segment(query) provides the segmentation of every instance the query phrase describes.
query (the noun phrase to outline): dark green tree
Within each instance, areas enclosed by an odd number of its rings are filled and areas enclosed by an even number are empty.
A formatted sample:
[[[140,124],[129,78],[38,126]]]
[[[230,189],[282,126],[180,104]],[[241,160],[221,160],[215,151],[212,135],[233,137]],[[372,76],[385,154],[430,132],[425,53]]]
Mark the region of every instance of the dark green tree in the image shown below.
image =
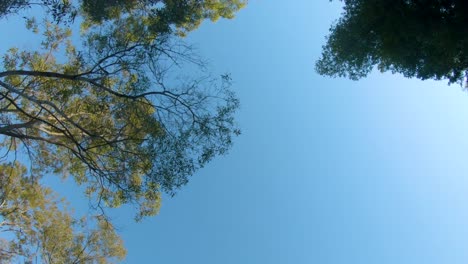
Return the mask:
[[[450,83],[461,82],[467,74],[468,64],[468,1],[462,0],[397,0],[393,1],[379,0],[344,0],[344,11],[341,17],[335,25],[331,27],[327,42],[323,49],[322,55],[316,66],[317,71],[323,75],[345,77],[355,80],[364,77],[373,70],[375,66],[382,71],[388,71],[401,73],[406,77],[416,77],[420,79],[448,79]]]

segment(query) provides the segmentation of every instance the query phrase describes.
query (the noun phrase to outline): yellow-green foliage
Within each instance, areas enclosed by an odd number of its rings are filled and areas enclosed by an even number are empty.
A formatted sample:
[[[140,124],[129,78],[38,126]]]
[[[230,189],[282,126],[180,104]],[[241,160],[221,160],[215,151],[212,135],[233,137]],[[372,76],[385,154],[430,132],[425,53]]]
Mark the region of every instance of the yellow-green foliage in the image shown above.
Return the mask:
[[[111,225],[103,219],[76,219],[68,209],[65,201],[61,199],[49,188],[42,186],[32,174],[28,176],[25,167],[15,163],[0,164],[0,232],[9,234],[0,247],[0,263],[15,262],[24,260],[41,259],[43,263],[112,263],[117,260],[122,260],[125,256],[126,252],[122,242]]]
[[[215,21],[220,18],[231,18],[247,2],[240,0],[168,0],[158,1],[108,0],[85,1],[57,1],[58,6],[49,6],[47,0],[42,3],[52,15],[52,20],[28,18],[25,26],[42,41],[38,47],[24,50],[12,48],[4,55],[0,75],[0,175],[3,181],[0,187],[2,205],[0,215],[5,227],[14,228],[12,241],[0,241],[0,246],[14,249],[10,255],[0,254],[0,262],[16,257],[27,258],[35,256],[31,248],[39,244],[44,262],[69,263],[81,253],[92,259],[78,263],[101,263],[122,258],[125,254],[122,244],[111,225],[103,217],[77,220],[51,191],[40,184],[42,178],[60,175],[64,178],[69,177],[85,189],[85,196],[99,213],[130,203],[136,207],[135,220],[157,214],[161,205],[161,196],[163,192],[173,195],[177,189],[187,183],[190,176],[217,155],[225,154],[232,145],[232,138],[239,134],[234,118],[239,102],[230,88],[229,80],[205,75],[196,76],[194,66],[204,69],[204,63],[180,37],[195,29],[205,20]],[[81,14],[81,31],[79,36],[74,35],[66,18]],[[22,154],[27,160],[29,173],[19,163],[8,163],[16,154]],[[186,66],[191,69],[184,72],[184,78],[172,74]]]

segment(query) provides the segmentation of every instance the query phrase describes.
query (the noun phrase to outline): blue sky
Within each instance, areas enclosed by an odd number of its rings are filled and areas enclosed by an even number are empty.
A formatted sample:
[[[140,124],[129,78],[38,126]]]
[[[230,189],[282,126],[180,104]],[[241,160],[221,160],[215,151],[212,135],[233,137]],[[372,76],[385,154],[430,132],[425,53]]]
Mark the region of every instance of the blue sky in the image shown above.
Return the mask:
[[[346,264],[351,263],[468,263],[468,257],[468,164],[466,160],[468,152],[468,97],[461,87],[440,82],[405,79],[398,75],[375,73],[359,82],[321,77],[314,72],[314,62],[318,57],[331,23],[340,16],[340,3],[325,1],[258,1],[253,1],[233,20],[204,25],[190,37],[204,56],[210,59],[213,70],[221,73],[231,72],[236,90],[241,99],[242,107],[239,118],[243,133],[228,156],[217,159],[194,176],[189,184],[174,198],[165,200],[160,215],[141,224],[125,224],[122,233],[129,251],[127,263],[269,263],[273,264],[296,263]]]
[[[359,82],[321,77],[314,72],[314,62],[318,57],[331,23],[340,16],[340,1],[298,0],[290,3],[274,0],[253,0],[234,20],[206,23],[189,37],[188,41],[196,44],[201,54],[210,60],[213,71],[220,74],[230,72],[242,105],[238,118],[243,133],[237,140],[229,155],[215,159],[210,165],[198,172],[174,198],[165,198],[160,215],[136,224],[125,210],[116,212],[115,220],[120,229],[129,253],[125,263],[154,263],[175,264],[196,263],[211,264],[252,263],[287,264],[412,263],[468,263],[468,255],[468,94],[458,85],[448,86],[445,81],[436,82],[404,79],[399,75],[375,73]]]

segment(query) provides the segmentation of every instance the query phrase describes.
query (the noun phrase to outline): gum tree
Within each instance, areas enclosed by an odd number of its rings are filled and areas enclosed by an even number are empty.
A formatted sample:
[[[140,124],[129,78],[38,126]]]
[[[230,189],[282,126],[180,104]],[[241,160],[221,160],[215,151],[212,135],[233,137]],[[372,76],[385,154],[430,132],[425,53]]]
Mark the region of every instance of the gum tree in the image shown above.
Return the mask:
[[[233,136],[240,134],[233,116],[240,103],[230,88],[230,78],[227,74],[217,78],[206,72],[205,64],[181,38],[194,29],[205,19],[231,18],[245,3],[236,0],[228,1],[81,1],[77,2],[45,0],[36,4],[46,10],[43,19],[25,18],[27,30],[43,40],[36,50],[23,50],[13,47],[4,55],[0,73],[0,135],[2,155],[0,165],[19,171],[18,162],[25,162],[28,169],[14,175],[22,185],[22,179],[33,179],[34,188],[44,188],[40,183],[42,178],[54,175],[71,176],[84,190],[98,216],[98,232],[104,232],[102,223],[112,226],[105,215],[106,208],[129,204],[137,206],[136,219],[156,214],[160,208],[161,193],[175,194],[176,190],[188,182],[188,178],[215,156],[225,154],[231,146]],[[31,2],[26,1],[7,1],[0,6],[2,16],[12,15],[32,6]],[[57,215],[64,227],[73,222],[65,212],[63,216]],[[75,21],[80,21],[80,33],[73,32]],[[5,201],[14,203],[19,197],[6,196]],[[23,154],[27,159],[12,161],[18,154]],[[41,229],[39,224],[33,223],[31,229]],[[7,183],[0,191],[10,188]]]

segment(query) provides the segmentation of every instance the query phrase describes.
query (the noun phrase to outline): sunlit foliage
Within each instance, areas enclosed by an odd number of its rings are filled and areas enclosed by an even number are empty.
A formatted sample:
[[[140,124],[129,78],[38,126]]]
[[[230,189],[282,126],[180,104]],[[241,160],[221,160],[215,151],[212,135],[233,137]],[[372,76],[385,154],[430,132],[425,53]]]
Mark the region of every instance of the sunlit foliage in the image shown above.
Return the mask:
[[[97,213],[97,230],[86,234],[87,243],[93,243],[93,232],[98,232],[102,239],[114,232],[106,216],[106,209],[128,204],[136,205],[136,220],[156,214],[160,207],[162,193],[175,194],[176,190],[188,182],[188,178],[215,156],[224,154],[231,148],[233,137],[240,133],[233,117],[240,103],[230,89],[231,81],[229,75],[213,76],[206,72],[205,63],[182,38],[206,19],[231,18],[246,2],[237,0],[173,1],[86,1],[44,0],[33,4],[45,9],[43,18],[26,17],[25,22],[27,29],[43,41],[36,49],[22,50],[13,46],[4,56],[0,69],[0,136],[2,153],[0,164],[5,171],[9,170],[15,182],[6,181],[3,192],[11,193],[8,188],[36,188],[44,204],[30,207],[28,212],[45,208],[64,230],[71,242],[56,252],[49,253],[45,241],[33,242],[41,247],[41,258],[47,258],[47,254],[53,254],[54,263],[69,263],[61,260],[66,249],[74,243],[83,245],[84,237],[78,243],[75,228],[83,228],[87,221],[76,221],[56,204],[48,189],[40,185],[41,179],[55,175],[70,177],[83,187],[92,207]],[[0,17],[13,15],[33,6],[31,1],[4,1],[0,6]],[[28,228],[36,232],[24,236],[32,236],[44,228],[40,222],[27,222]],[[2,198],[8,206],[26,197],[12,196],[8,194]],[[124,251],[120,249],[102,259],[121,258]],[[6,246],[12,250],[21,237],[17,237]],[[33,253],[14,250],[18,255],[28,258]],[[101,258],[99,251],[108,249],[95,249],[96,258]],[[12,163],[12,159],[18,155],[25,157]],[[18,162],[26,162],[27,172]],[[2,219],[6,221],[10,214],[2,214]],[[25,215],[18,214],[15,222]],[[80,20],[81,26],[74,25]]]

